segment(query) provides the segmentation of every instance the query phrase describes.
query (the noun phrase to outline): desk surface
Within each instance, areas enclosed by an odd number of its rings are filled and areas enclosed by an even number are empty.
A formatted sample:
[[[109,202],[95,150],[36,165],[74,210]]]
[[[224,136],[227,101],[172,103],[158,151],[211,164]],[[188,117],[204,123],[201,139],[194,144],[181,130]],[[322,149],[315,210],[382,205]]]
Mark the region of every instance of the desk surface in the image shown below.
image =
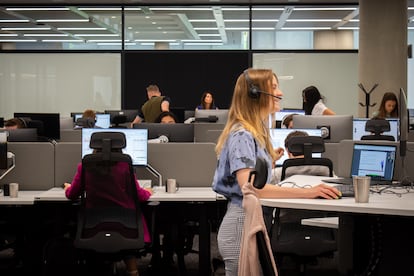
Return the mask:
[[[212,189],[211,187],[184,187],[180,188],[176,193],[165,193],[165,186],[162,187],[153,187],[154,192],[148,201],[216,201],[217,197],[216,193]],[[36,193],[35,201],[69,201],[65,196],[63,188],[53,188],[46,191]]]
[[[370,193],[369,203],[355,203],[355,198],[344,198],[337,200],[313,199],[261,199],[261,203],[265,206],[287,208],[313,210],[317,210],[343,212],[370,214],[378,214],[404,216],[414,216],[414,192],[411,188],[411,191],[407,193],[402,193],[400,197],[395,194],[376,194]],[[286,183],[285,187],[289,183],[294,183],[300,186],[320,184],[322,179],[326,179],[328,177],[304,176],[298,175],[287,178],[283,183]]]
[[[1,192],[0,197],[0,205],[33,205],[36,197],[39,194],[43,192],[41,191],[19,191],[18,193],[18,197],[16,198],[12,198],[9,196],[4,196]]]

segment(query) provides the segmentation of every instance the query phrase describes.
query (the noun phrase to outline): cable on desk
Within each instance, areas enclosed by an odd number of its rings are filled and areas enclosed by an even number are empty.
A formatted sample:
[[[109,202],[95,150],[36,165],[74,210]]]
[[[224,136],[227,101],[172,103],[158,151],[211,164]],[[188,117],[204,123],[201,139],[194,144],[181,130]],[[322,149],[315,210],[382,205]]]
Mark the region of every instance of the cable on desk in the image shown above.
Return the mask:
[[[304,185],[302,186],[295,183],[297,182],[289,181],[284,181],[277,184],[277,185],[281,187],[286,184],[288,184],[293,185],[289,187],[298,188],[312,188],[312,185]]]

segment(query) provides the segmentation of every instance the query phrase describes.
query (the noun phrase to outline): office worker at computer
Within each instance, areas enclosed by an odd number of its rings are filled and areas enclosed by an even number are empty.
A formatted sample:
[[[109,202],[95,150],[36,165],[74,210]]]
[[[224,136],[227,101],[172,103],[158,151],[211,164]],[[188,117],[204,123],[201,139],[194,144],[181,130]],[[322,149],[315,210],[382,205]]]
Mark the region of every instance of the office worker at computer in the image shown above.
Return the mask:
[[[297,114],[291,114],[286,116],[285,116],[282,121],[282,127],[289,129],[292,129],[293,127],[293,116],[295,115],[299,115]]]
[[[78,119],[75,123],[74,129],[87,128],[93,128],[95,127],[96,119],[96,113],[94,110],[90,109],[86,109],[82,114],[82,117]]]
[[[207,91],[203,93],[201,97],[201,101],[200,105],[197,106],[196,109],[218,109],[215,104],[214,102],[214,98],[212,93],[208,91]]]
[[[147,92],[148,99],[143,105],[139,113],[134,120],[132,124],[140,123],[144,121],[148,123],[154,123],[157,118],[162,112],[169,111],[170,105],[170,98],[166,96],[162,96],[158,86],[156,85],[150,85],[146,88]]]
[[[169,111],[165,111],[161,113],[155,121],[155,123],[169,124],[173,124],[177,123],[178,120],[174,113],[173,113]]]
[[[10,119],[5,121],[4,124],[4,128],[7,129],[15,129],[26,128],[26,124],[25,124],[24,120],[23,120],[19,118],[12,118]]]
[[[373,113],[373,118],[383,118],[381,119],[390,118],[397,118],[399,117],[398,110],[399,110],[397,96],[392,92],[386,92],[383,96],[382,101],[381,99],[381,104],[378,110]]]
[[[328,108],[324,103],[324,102],[323,98],[318,89],[314,86],[308,86],[302,91],[303,103],[303,109],[305,110],[305,114],[308,115],[335,115],[335,112]]]
[[[87,203],[90,207],[99,206],[102,202],[102,198],[108,199],[106,201],[111,201],[117,205],[124,206],[122,207],[133,209],[135,208],[135,204],[133,196],[125,197],[126,196],[108,195],[99,195],[100,191],[97,187],[90,187],[86,186],[85,188],[89,197],[92,198]],[[64,183],[65,196],[69,199],[74,200],[80,197],[82,189],[81,185],[82,179],[82,162],[77,166],[77,171],[71,183]],[[112,190],[117,191],[126,191],[126,183],[128,183],[130,174],[128,164],[124,162],[119,162],[114,167],[111,173],[120,176],[116,178],[118,182],[117,183],[118,188]],[[124,259],[128,275],[135,276],[139,275],[135,256],[125,256]],[[136,178],[135,179],[138,200],[142,202],[147,201],[152,194],[152,190],[141,188]],[[149,232],[144,218],[142,218],[144,229],[144,240],[147,244],[151,241]],[[93,202],[93,198],[101,198],[99,202]],[[126,200],[121,202],[120,203],[119,198],[123,198]],[[105,185],[105,183],[101,183],[99,184]],[[85,207],[88,208],[88,205]]]
[[[242,232],[245,214],[242,205],[243,198],[241,187],[247,183],[250,171],[255,168],[256,158],[261,157],[268,161],[268,184],[270,180],[272,165],[280,156],[280,152],[274,151],[270,138],[267,121],[270,114],[280,110],[280,101],[283,95],[276,76],[271,70],[263,69],[248,69],[239,76],[236,83],[229,112],[228,120],[223,131],[218,140],[216,151],[219,157],[218,164],[214,175],[213,186],[214,191],[225,196],[229,201],[226,213],[222,221],[218,234],[218,241],[219,251],[225,263],[226,276],[238,275],[238,267]],[[331,186],[322,184],[309,188],[288,188],[267,184],[260,190],[256,190],[257,195],[262,198],[313,198],[320,197],[328,199],[338,198],[340,192]]]

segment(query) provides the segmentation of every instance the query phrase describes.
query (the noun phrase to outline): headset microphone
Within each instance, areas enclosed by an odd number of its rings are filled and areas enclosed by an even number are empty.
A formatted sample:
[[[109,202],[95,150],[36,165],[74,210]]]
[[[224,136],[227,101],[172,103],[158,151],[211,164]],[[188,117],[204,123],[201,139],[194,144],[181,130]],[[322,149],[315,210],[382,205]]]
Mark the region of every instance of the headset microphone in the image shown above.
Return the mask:
[[[257,85],[253,84],[248,74],[248,70],[247,68],[244,72],[244,76],[248,85],[249,91],[248,89],[248,94],[250,98],[257,99],[260,97],[260,94],[264,94],[275,98],[280,100],[284,99],[280,96],[277,96],[267,92],[263,91],[260,90]]]

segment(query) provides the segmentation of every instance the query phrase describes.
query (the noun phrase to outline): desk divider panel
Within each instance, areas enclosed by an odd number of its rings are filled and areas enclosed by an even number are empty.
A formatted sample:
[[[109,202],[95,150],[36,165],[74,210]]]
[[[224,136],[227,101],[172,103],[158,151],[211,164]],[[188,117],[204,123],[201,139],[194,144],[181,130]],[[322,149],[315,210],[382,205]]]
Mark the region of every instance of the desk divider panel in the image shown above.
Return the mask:
[[[61,128],[60,133],[61,138],[60,138],[59,142],[81,142],[82,137],[82,133],[81,129],[62,129]]]
[[[164,186],[167,178],[175,178],[180,187],[211,187],[215,170],[217,164],[217,160],[215,152],[215,143],[166,143],[164,144],[148,144],[148,161],[149,165],[159,172],[162,176]],[[145,174],[147,174],[143,168],[136,168],[137,179],[141,179],[145,178]],[[157,186],[158,182],[153,180],[151,185]]]
[[[339,157],[338,156],[339,143],[325,143],[325,152],[321,154],[323,158],[328,158],[332,161],[333,165],[334,173],[337,174],[338,169],[339,171],[338,161]]]
[[[70,183],[75,175],[77,169],[77,165],[81,162],[82,158],[81,153],[81,142],[58,142],[55,146],[55,176],[54,187],[61,187],[63,183],[67,182]]]
[[[217,134],[212,132],[208,134],[207,132],[212,130],[216,130],[222,131],[224,128],[225,124],[215,123],[194,123],[194,141],[197,142],[214,142],[215,144],[214,137],[215,136],[219,137],[217,135]]]
[[[19,190],[47,190],[54,187],[55,171],[54,144],[47,142],[8,142],[8,151],[9,151],[15,154],[16,167],[4,178],[0,182],[2,184],[15,182],[19,184]]]

